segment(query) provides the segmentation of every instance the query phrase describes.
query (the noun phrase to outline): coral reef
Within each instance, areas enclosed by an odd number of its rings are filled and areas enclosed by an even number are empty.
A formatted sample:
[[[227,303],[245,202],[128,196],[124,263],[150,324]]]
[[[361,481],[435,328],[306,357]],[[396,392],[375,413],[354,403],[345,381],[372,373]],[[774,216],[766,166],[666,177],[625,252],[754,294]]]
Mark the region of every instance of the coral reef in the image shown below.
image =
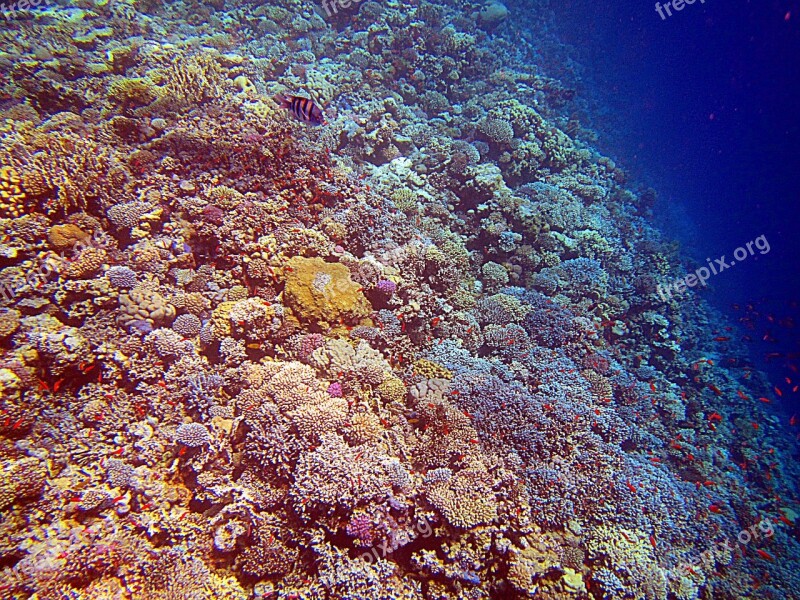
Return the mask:
[[[734,341],[724,355],[708,331],[729,326],[694,290],[665,302],[655,292],[654,277],[678,277],[685,270],[680,256],[647,219],[654,194],[628,183],[626,173],[592,145],[592,132],[577,124],[575,92],[534,63],[540,50],[514,34],[519,6],[489,3],[345,3],[327,20],[309,3],[102,1],[56,4],[10,22],[0,62],[0,225],[0,598],[465,599],[516,598],[788,598],[800,587],[796,442],[768,411],[769,385]],[[318,127],[279,107],[274,96],[295,93],[314,98],[327,117]],[[775,528],[744,551],[702,554],[763,520]]]

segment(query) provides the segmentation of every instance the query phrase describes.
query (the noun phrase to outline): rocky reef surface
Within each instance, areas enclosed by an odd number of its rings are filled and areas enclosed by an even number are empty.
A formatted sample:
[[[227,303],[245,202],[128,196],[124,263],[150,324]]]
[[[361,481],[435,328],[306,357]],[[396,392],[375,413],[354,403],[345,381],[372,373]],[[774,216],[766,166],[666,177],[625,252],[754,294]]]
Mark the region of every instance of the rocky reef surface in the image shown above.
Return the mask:
[[[656,192],[631,184],[624,170],[594,148],[595,135],[570,114],[575,93],[530,62],[536,51],[501,30],[513,14],[497,4],[362,2],[328,15],[308,2],[182,2],[95,0],[18,11],[0,30],[0,352],[0,599],[194,599],[198,598],[363,599],[601,598],[606,599],[788,598],[799,588],[796,441],[766,403],[774,394],[726,323],[692,288],[664,299],[656,284],[685,275],[689,266],[649,222]],[[324,126],[306,124],[275,104],[275,94],[307,94],[327,111]]]

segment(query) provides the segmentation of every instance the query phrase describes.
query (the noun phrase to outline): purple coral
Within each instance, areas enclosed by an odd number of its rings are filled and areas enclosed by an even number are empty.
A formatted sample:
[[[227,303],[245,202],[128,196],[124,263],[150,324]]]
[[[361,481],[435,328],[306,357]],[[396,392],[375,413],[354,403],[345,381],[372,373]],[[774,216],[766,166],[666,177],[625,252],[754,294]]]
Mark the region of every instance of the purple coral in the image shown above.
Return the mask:
[[[376,285],[376,289],[381,293],[387,296],[391,297],[396,292],[397,288],[397,284],[390,280],[383,279],[379,281]]]
[[[355,538],[364,545],[370,545],[374,543],[375,537],[375,533],[370,518],[367,514],[362,513],[352,515],[346,527],[346,532],[351,536]]]
[[[338,382],[333,382],[328,387],[327,391],[330,396],[335,398],[339,398],[343,397],[343,390],[341,384]]]
[[[301,337],[297,346],[297,355],[300,360],[306,362],[314,351],[325,344],[325,340],[324,336],[318,333],[311,333]]]

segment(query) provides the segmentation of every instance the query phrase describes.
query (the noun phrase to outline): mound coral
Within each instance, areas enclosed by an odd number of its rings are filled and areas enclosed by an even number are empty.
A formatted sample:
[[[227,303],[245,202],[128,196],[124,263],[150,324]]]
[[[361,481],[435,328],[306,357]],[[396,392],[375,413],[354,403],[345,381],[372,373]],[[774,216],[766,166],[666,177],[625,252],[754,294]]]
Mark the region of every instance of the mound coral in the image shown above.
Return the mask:
[[[371,307],[360,286],[351,279],[349,270],[344,265],[326,262],[319,258],[294,257],[288,261],[284,270],[286,279],[285,292],[285,302],[299,319],[322,325],[336,324],[342,321],[352,322],[360,320],[370,314]]]

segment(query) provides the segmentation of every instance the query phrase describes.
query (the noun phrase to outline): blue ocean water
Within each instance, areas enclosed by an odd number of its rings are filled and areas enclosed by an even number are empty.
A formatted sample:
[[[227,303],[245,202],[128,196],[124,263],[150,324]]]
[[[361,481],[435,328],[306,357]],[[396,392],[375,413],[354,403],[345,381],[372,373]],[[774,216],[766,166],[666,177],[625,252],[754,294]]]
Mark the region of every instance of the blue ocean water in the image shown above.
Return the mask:
[[[553,2],[547,5],[553,15],[552,26],[583,68],[578,85],[592,104],[588,111],[590,119],[602,132],[599,145],[632,169],[637,179],[659,191],[655,218],[664,232],[681,242],[683,251],[700,265],[725,255],[730,262],[735,249],[763,235],[769,243],[769,253],[754,252],[743,263],[713,277],[704,296],[745,328],[739,334],[752,338],[753,359],[769,372],[774,383],[784,385],[800,353],[800,331],[796,327],[800,289],[800,239],[797,234],[800,199],[800,8],[796,2],[698,2],[661,17],[655,3],[643,1],[608,4],[588,1]],[[782,401],[787,412],[800,408],[800,396],[792,395]],[[795,357],[763,358],[776,353]]]

